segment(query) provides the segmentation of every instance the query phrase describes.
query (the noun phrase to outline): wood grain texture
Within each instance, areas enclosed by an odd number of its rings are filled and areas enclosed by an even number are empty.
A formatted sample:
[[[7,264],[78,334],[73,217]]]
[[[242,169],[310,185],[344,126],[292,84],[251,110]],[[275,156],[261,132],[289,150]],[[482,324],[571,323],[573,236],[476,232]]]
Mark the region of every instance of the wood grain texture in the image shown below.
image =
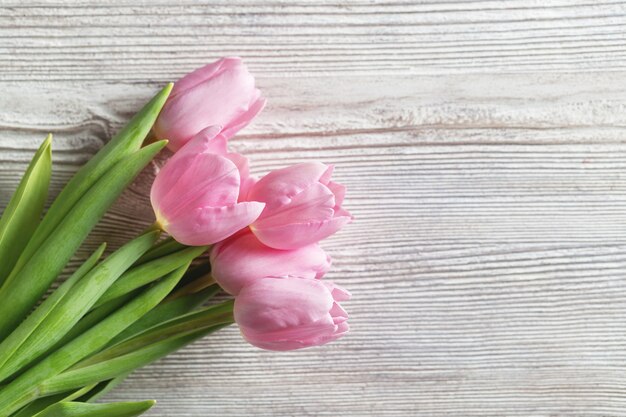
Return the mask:
[[[170,4],[116,1],[114,5],[80,1],[70,4],[1,2],[0,28],[0,206],[4,207],[29,159],[47,131],[54,132],[54,192],[164,83],[222,54],[244,55],[269,101],[267,110],[231,144],[251,157],[254,173],[313,158],[337,164],[336,177],[350,188],[347,203],[357,220],[323,245],[335,259],[330,277],[351,290],[355,298],[347,303],[353,331],[347,338],[322,348],[282,354],[260,351],[243,343],[232,327],[138,372],[107,398],[114,400],[157,398],[159,403],[149,416],[624,416],[626,410],[626,78],[624,51],[626,4],[615,1],[513,1],[275,2],[264,4],[240,0],[205,3],[186,1]],[[117,246],[153,220],[147,197],[153,166],[123,195],[85,245],[85,251],[105,240]]]

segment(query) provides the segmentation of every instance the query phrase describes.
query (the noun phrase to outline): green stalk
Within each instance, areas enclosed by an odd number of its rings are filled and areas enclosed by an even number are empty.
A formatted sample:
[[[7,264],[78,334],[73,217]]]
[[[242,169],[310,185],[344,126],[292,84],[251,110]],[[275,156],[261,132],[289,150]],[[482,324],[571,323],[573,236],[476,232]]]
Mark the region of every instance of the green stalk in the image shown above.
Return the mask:
[[[84,316],[107,289],[142,255],[152,246],[159,236],[160,231],[151,231],[136,238],[120,248],[88,273],[86,277],[75,284],[47,315],[36,329],[21,345],[10,358],[6,358],[4,364],[0,368],[0,382],[35,360],[59,340]]]
[[[138,291],[136,291],[111,301],[91,311],[86,315],[60,340],[54,345],[50,349],[46,354],[56,350],[60,348],[86,331],[97,324],[101,321],[120,308],[135,297]]]
[[[30,258],[29,262],[22,267],[17,274],[12,274],[0,290],[0,324],[0,339],[4,339],[19,323],[51,284],[92,229],[121,192],[145,166],[165,145],[166,140],[148,146],[121,160],[110,172],[95,183],[70,210],[55,230]]]
[[[188,295],[171,301],[166,300],[117,336],[110,342],[110,346],[134,336],[148,329],[183,315],[187,314],[221,291],[221,288],[215,284],[197,293]]]
[[[148,345],[174,337],[178,337],[195,332],[204,328],[209,328],[217,325],[233,323],[233,299],[228,301],[177,317],[141,332],[129,339],[125,340],[102,351],[90,357],[76,365],[76,367],[82,367],[114,358],[134,351]]]
[[[233,320],[232,314],[233,302],[230,300],[221,304],[188,314],[157,326],[130,339],[107,349],[77,364],[73,368],[47,380],[38,385],[37,390],[40,396],[45,396],[67,391],[83,386],[105,381],[131,372],[173,352],[198,339],[231,324]]]
[[[134,417],[142,414],[153,406],[156,402],[151,400],[140,402],[126,402],[103,404],[94,404],[75,402],[61,402],[50,406],[33,417]]]
[[[86,163],[72,178],[66,185],[51,206],[20,257],[13,271],[15,273],[28,263],[33,256],[50,236],[54,233],[57,226],[61,224],[75,204],[108,172],[115,166],[117,171],[119,162],[139,150],[145,138],[150,131],[171,91],[174,84],[170,83],[163,89],[132,118],[130,122]],[[117,191],[111,190],[109,194],[117,195]]]
[[[178,290],[197,280],[210,274],[211,270],[210,262],[206,261],[193,266],[186,274],[183,278],[178,284],[176,289]]]
[[[104,251],[106,244],[103,243],[79,268],[30,315],[27,318],[19,327],[0,343],[0,370],[5,365],[16,351],[23,343],[41,324],[53,309],[63,300],[65,296],[75,284],[85,276],[95,265]],[[0,382],[5,378],[0,377]]]
[[[151,363],[199,339],[228,325],[230,323],[221,323],[213,326],[190,332],[186,334],[161,341],[112,359],[89,366],[66,372],[40,384],[38,388],[41,396],[52,395],[58,392],[66,391],[69,386],[71,389],[109,379],[121,374],[126,374]]]
[[[140,265],[144,263],[166,255],[168,255],[186,248],[188,247],[179,243],[172,238],[168,237],[154,246],[152,249],[145,254],[137,261],[135,265]]]
[[[51,143],[52,135],[48,135],[33,157],[17,188],[2,215],[0,219],[0,270],[0,288],[14,267],[20,255],[28,243],[40,221],[40,217],[47,198],[52,166],[51,153]]]
[[[52,349],[58,348],[76,337],[97,323],[131,299],[136,291],[134,283],[140,283],[140,285],[144,285],[155,280],[189,262],[202,251],[202,249],[185,247],[186,249],[159,259],[153,260],[135,267],[127,271],[117,282],[127,281],[131,285],[126,285],[122,295],[117,294],[110,300],[103,301],[98,301],[97,305],[72,328]],[[133,327],[147,317],[153,314],[161,306],[157,306],[154,310],[150,312],[131,327]]]
[[[151,282],[179,267],[188,263],[201,254],[208,248],[205,245],[198,247],[186,247],[182,250],[153,260],[133,268],[126,273],[106,291],[94,306],[96,308],[108,302],[126,294]]]
[[[77,398],[78,401],[85,402],[93,402],[99,399],[116,387],[128,377],[129,373],[125,373],[115,377],[115,378],[109,380],[103,381],[95,385],[95,387],[88,392],[81,396]]]
[[[12,415],[11,417],[31,417],[53,404],[60,402],[64,402],[76,400],[80,401],[79,399],[90,392],[98,384],[93,384],[73,391],[68,394],[67,392],[41,398],[29,404],[18,412]]]
[[[186,265],[169,274],[150,288],[99,323],[58,350],[48,356],[14,380],[0,391],[0,417],[7,417],[24,406],[40,397],[38,385],[44,381],[62,372],[83,359],[95,353],[104,347],[117,335],[157,305],[172,289],[180,279],[189,265]]]

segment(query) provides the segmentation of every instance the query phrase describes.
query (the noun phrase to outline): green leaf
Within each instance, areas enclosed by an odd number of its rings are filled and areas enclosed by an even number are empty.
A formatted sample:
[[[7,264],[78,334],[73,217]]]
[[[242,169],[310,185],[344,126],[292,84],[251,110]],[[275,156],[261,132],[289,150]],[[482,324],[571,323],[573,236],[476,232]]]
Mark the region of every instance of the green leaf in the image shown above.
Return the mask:
[[[19,271],[39,249],[66,217],[71,210],[88,191],[107,173],[113,169],[120,170],[119,162],[133,154],[140,148],[142,143],[149,132],[174,85],[170,83],[164,88],[132,118],[130,122],[87,162],[72,178],[66,185],[50,207],[38,228],[17,262],[14,272]],[[111,190],[106,193],[116,195],[118,191]]]
[[[75,402],[61,402],[50,406],[33,417],[134,417],[142,414],[153,406],[156,402],[151,400],[140,402],[126,402],[103,404],[95,404]]]
[[[156,259],[129,270],[118,279],[118,282],[128,279],[131,287],[134,287],[133,283],[140,282],[151,282],[176,269],[187,263],[195,257],[203,249],[187,248],[187,249],[166,258]],[[131,289],[126,285],[125,293],[110,300],[105,302],[100,302],[85,316],[60,340],[53,346],[52,350],[68,342],[96,324],[130,300],[136,292],[136,289]]]
[[[78,362],[103,348],[117,335],[157,305],[172,289],[181,278],[188,266],[188,264],[171,273],[118,310],[61,348],[49,355],[3,388],[0,392],[0,417],[5,417],[18,410],[25,405],[37,399],[41,394],[38,384],[62,372]]]
[[[167,141],[161,141],[146,147],[120,161],[110,172],[95,183],[70,210],[54,231],[16,275],[12,274],[0,290],[0,324],[0,339],[6,337],[24,318],[55,279],[91,230],[122,191],[145,166],[165,145]]]
[[[215,284],[197,293],[191,294],[169,301],[166,300],[113,339],[109,345],[112,345],[136,335],[148,329],[191,312],[216,294],[222,290],[217,284]]]
[[[126,373],[109,380],[103,381],[95,385],[95,387],[88,392],[81,396],[77,398],[78,401],[85,402],[91,402],[96,401],[105,395],[124,381],[129,374]]]
[[[160,231],[151,231],[134,239],[116,251],[89,272],[86,277],[75,284],[47,315],[37,328],[10,358],[7,358],[4,364],[0,369],[0,382],[35,360],[59,340],[82,318],[109,287],[142,255],[157,241]]]
[[[103,320],[135,297],[139,291],[135,291],[124,296],[120,297],[92,310],[86,315],[60,340],[43,355],[45,355],[60,348],[83,333]]]
[[[116,343],[153,326],[187,313],[193,310],[221,290],[216,284],[197,293],[176,300],[168,301],[170,296],[159,305],[142,317],[128,328],[114,338],[108,345]],[[136,290],[132,292],[112,300],[93,310],[79,321],[64,338],[55,345],[56,349],[84,332],[99,322],[113,312],[132,299],[138,291]]]
[[[188,247],[179,243],[172,238],[168,237],[156,245],[149,251],[140,258],[136,263],[136,265],[140,265],[144,263],[166,255],[168,255]]]
[[[63,400],[66,395],[65,393],[62,393],[38,399],[32,402],[17,412],[11,415],[11,417],[31,417],[53,404]]]
[[[141,265],[133,268],[126,273],[116,282],[106,292],[98,301],[95,305],[96,308],[112,300],[124,295],[153,281],[189,262],[204,252],[208,248],[205,246],[188,247],[172,254],[157,258]]]
[[[88,384],[92,384],[121,375],[127,374],[137,369],[147,365],[199,339],[228,325],[228,323],[223,323],[199,329],[183,335],[174,337],[142,347],[130,352],[99,363],[65,372],[44,382],[39,385],[39,391],[41,395],[49,395],[75,388]]]
[[[102,255],[107,244],[103,243],[78,269],[31,314],[21,323],[19,327],[0,343],[0,369],[5,365],[16,351],[41,324],[52,310],[60,303],[73,286],[87,274],[95,265]],[[4,379],[0,375],[0,382]]]
[[[21,181],[4,211],[0,221],[0,274],[0,287],[6,279],[15,265],[17,260],[29,241],[39,223],[42,211],[47,198],[52,166],[51,153],[51,145],[52,135],[49,134],[32,159]]]
[[[82,367],[107,360],[130,353],[136,350],[157,342],[194,333],[199,330],[213,327],[217,325],[226,325],[234,323],[233,314],[233,308],[234,300],[228,300],[228,301],[177,317],[147,329],[128,339],[106,349],[92,356],[76,365],[76,367]]]
[[[82,401],[78,398],[83,398],[83,396],[87,395],[95,388],[97,384],[87,386],[76,390],[72,390],[70,393],[66,392],[42,398],[39,399],[29,404],[18,412],[12,415],[11,417],[31,417],[53,404],[60,402],[75,401],[73,400]]]

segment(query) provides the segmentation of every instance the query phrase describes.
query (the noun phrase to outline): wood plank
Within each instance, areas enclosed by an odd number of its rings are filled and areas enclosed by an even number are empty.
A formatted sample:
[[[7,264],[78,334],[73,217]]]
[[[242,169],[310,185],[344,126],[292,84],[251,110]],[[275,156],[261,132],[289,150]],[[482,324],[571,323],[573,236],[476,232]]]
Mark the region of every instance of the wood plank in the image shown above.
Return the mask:
[[[260,78],[259,82],[271,102],[266,112],[232,144],[250,156],[256,174],[290,163],[317,158],[337,164],[337,178],[349,186],[348,205],[358,220],[324,244],[336,261],[330,276],[352,291],[355,299],[348,303],[353,331],[347,338],[323,348],[284,354],[264,352],[244,344],[234,327],[204,340],[140,372],[109,396],[109,400],[155,398],[160,401],[151,416],[249,415],[268,416],[317,415],[373,416],[442,415],[619,415],[626,404],[624,369],[626,286],[622,276],[626,260],[626,183],[622,172],[626,165],[625,119],[626,73],[596,73],[588,74],[504,74],[432,76]],[[39,140],[50,130],[55,134],[55,191],[158,87],[153,83],[34,83],[4,83],[0,107],[0,204],[4,205]],[[85,246],[91,248],[104,239],[117,246],[153,220],[146,195],[152,173],[149,169],[111,211]]]
[[[353,73],[375,75],[386,74],[430,74],[505,71],[509,72],[623,70],[626,63],[625,33],[626,15],[623,2],[614,0],[591,2],[587,0],[434,1],[298,1],[252,2],[223,0],[208,2],[187,0],[174,2],[119,1],[106,3],[82,0],[61,5],[53,1],[25,2],[5,1],[0,4],[0,79],[5,81],[78,80],[142,81],[160,79],[173,73],[180,75],[218,56],[233,54],[244,56],[256,74],[268,76],[287,76]]]
[[[107,398],[113,400],[159,399],[150,416],[439,416],[622,416],[625,408],[626,284],[622,276],[626,262],[626,94],[625,5],[617,0],[408,1],[277,1],[261,3],[238,0],[158,2],[119,0],[105,4],[91,0],[19,2],[0,1],[0,208],[5,206],[34,150],[49,130],[55,134],[53,194],[163,84],[221,55],[243,55],[269,100],[268,109],[231,144],[249,156],[256,175],[286,164],[315,159],[337,164],[336,178],[350,187],[347,204],[357,221],[323,244],[335,259],[330,277],[351,290],[355,298],[346,304],[353,331],[347,338],[323,348],[276,354],[246,346],[233,326],[137,373]],[[73,264],[104,239],[117,247],[153,220],[147,195],[155,167],[151,165],[119,200],[90,238]]]

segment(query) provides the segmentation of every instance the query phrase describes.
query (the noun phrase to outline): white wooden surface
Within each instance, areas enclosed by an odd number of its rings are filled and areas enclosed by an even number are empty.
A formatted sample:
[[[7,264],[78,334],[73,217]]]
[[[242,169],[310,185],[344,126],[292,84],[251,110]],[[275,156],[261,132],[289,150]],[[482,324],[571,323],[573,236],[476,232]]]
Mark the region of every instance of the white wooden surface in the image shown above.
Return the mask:
[[[54,132],[55,190],[163,84],[223,54],[244,56],[270,102],[268,108],[232,145],[251,156],[256,174],[293,162],[315,159],[337,164],[337,178],[349,186],[348,205],[357,221],[324,245],[336,260],[330,277],[349,288],[355,296],[348,304],[353,332],[341,341],[326,347],[285,354],[260,351],[244,344],[233,327],[137,373],[108,397],[113,400],[157,398],[159,403],[149,416],[626,416],[626,3],[618,1],[474,1],[374,1],[256,2],[248,0],[197,2],[168,2],[0,2],[0,206],[4,206],[31,154],[48,131]],[[147,171],[116,205],[85,247],[90,248],[104,239],[117,246],[152,219],[146,192],[151,173]]]

